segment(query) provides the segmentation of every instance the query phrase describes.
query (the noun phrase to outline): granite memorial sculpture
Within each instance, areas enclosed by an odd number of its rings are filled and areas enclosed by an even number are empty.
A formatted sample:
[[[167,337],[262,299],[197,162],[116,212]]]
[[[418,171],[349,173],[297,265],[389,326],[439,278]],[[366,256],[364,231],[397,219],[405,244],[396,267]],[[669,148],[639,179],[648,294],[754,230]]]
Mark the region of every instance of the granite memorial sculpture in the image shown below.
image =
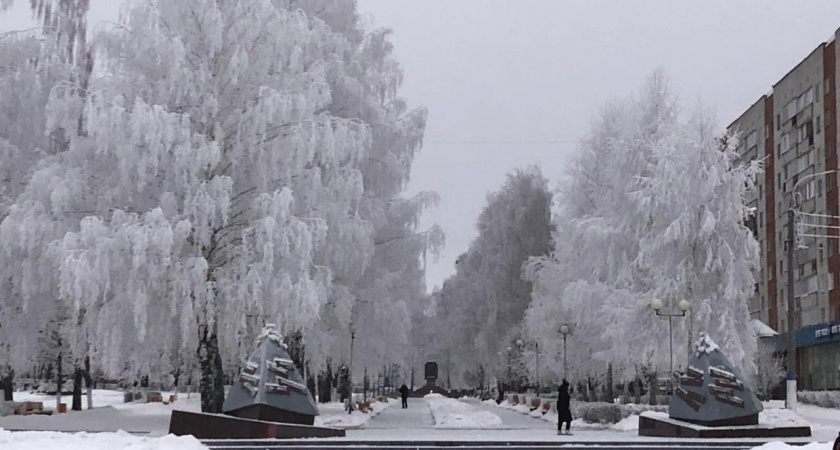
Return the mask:
[[[287,348],[274,325],[269,324],[257,339],[257,347],[247,360],[223,405],[223,412],[231,416],[277,422],[312,425],[318,412],[317,407],[302,378],[290,357]]]
[[[693,346],[693,351],[686,370],[675,382],[669,405],[668,418],[660,417],[653,413],[643,413],[639,419],[639,434],[643,436],[672,437],[729,438],[753,437],[757,438],[780,437],[806,437],[811,435],[810,426],[764,426],[759,423],[759,414],[763,409],[763,405],[753,393],[741,375],[706,332],[702,332],[699,339]]]
[[[686,371],[679,379],[679,383],[674,388],[669,407],[669,414],[671,418],[706,426],[758,425],[758,415],[763,409],[762,404],[736,372],[730,362],[706,333],[701,333],[700,338],[694,345],[694,350]]]
[[[223,405],[223,415],[180,411],[173,411],[170,423],[170,433],[177,435],[192,435],[200,439],[243,439],[345,437],[344,429],[313,426],[314,420],[319,411],[303,380],[290,357],[279,330],[269,323],[255,341],[256,348],[251,354],[234,383]]]

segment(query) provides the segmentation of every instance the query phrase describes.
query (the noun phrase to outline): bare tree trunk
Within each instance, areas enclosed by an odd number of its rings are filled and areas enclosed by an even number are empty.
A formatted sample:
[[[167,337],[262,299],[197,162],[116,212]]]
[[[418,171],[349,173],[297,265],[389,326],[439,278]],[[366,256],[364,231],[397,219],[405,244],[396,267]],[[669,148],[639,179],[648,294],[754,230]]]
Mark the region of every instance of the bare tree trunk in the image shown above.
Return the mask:
[[[87,400],[87,409],[90,410],[94,408],[93,399],[93,386],[89,356],[86,356],[84,362],[84,371],[83,373],[84,379],[87,389],[86,402]]]
[[[657,405],[657,398],[658,384],[657,375],[654,371],[650,376],[650,392],[649,405]]]
[[[74,411],[82,411],[82,370],[76,363],[74,366],[73,393],[72,396],[72,404],[71,409]]]
[[[58,412],[60,409],[63,380],[63,376],[62,357],[62,353],[63,352],[59,351],[57,359],[56,384],[56,411]],[[61,344],[59,339],[59,348]]]
[[[198,359],[201,373],[201,377],[199,390],[201,398],[201,408],[202,412],[211,413],[221,413],[224,400],[224,377],[221,357],[218,345],[218,338],[215,330],[209,331],[207,325],[201,325],[199,331],[199,336]]]
[[[641,404],[641,397],[642,387],[643,385],[641,380],[638,376],[634,379],[633,383],[635,384],[634,401],[635,404]]]
[[[613,367],[611,363],[608,366],[606,382],[606,401],[609,403],[614,403],[615,399],[613,388]]]
[[[2,385],[4,396],[4,401],[13,401],[13,395],[14,371],[11,367],[7,366],[3,374],[3,378],[0,381],[0,385]]]

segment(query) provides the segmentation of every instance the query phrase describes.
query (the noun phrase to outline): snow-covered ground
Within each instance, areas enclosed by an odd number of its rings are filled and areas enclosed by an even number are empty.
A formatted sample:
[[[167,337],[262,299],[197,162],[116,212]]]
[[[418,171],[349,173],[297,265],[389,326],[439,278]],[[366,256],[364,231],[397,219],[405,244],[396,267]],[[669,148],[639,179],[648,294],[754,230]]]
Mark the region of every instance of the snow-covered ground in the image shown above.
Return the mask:
[[[112,432],[122,430],[132,433],[162,436],[168,433],[170,418],[173,410],[200,412],[199,395],[180,394],[177,401],[173,404],[132,402],[122,404],[123,396],[121,391],[94,390],[94,410],[70,411],[64,414],[19,416],[0,417],[0,429],[17,430]],[[358,411],[348,414],[341,403],[318,404],[319,414],[316,418],[316,425],[343,428],[358,428],[390,406],[390,403],[375,402],[371,405],[372,411],[366,414]],[[15,393],[15,401],[43,401],[45,409],[55,409],[55,397],[38,394]],[[166,392],[163,397],[168,399],[170,393]]]
[[[572,429],[579,430],[583,429],[592,430],[611,430],[619,432],[638,431],[638,415],[634,414],[615,424],[590,423],[579,419],[574,419],[571,425]],[[551,423],[556,424],[558,420],[557,412],[553,411],[543,414],[541,408],[531,411],[529,407],[523,404],[513,405],[506,400],[499,404],[494,400],[485,400],[484,404],[514,411],[538,419]]]
[[[122,391],[93,389],[93,402],[94,408],[105,406],[121,405],[124,404],[124,394]],[[14,392],[14,402],[23,402],[28,401],[43,402],[45,409],[56,410],[56,396],[30,392]],[[72,396],[64,395],[61,400],[66,404],[69,410],[72,403]],[[82,396],[82,405],[83,409],[87,409],[86,390]],[[168,393],[164,398],[168,399]]]
[[[196,412],[200,411],[199,395],[193,395],[189,398],[182,394],[174,404],[165,405],[161,403],[142,403],[138,402],[114,404],[98,407],[97,404],[102,405],[107,398],[117,396],[106,391],[94,398],[94,410],[70,411],[63,414],[54,414],[50,416],[37,415],[0,417],[0,427],[9,430],[28,430],[82,432],[111,432],[122,430],[132,433],[160,436],[167,434],[172,410],[179,410]],[[15,400],[22,398],[15,394]],[[96,403],[101,398],[104,402]],[[49,405],[45,402],[45,409]]]
[[[772,442],[752,449],[755,450],[794,450],[792,449],[800,450],[832,450],[833,443],[829,442],[823,443],[813,443],[802,446],[795,446],[789,445],[783,442]]]
[[[445,397],[439,394],[428,394],[424,398],[428,404],[435,421],[435,428],[451,429],[455,428],[464,429],[495,429],[503,427],[503,423],[500,417],[492,413],[480,410],[462,401]]]
[[[337,402],[322,404],[318,404],[319,415],[315,419],[315,425],[348,429],[351,428],[359,428],[378,415],[384,410],[390,407],[391,403],[375,402],[371,403],[370,408],[370,412],[364,413],[357,410],[350,414],[347,413],[346,407],[343,403]]]
[[[79,433],[73,434],[53,432],[11,432],[0,429],[0,447],[4,450],[112,450],[116,449],[139,450],[206,450],[205,446],[192,436],[179,437],[171,435],[153,438],[135,436],[124,432],[106,433]]]

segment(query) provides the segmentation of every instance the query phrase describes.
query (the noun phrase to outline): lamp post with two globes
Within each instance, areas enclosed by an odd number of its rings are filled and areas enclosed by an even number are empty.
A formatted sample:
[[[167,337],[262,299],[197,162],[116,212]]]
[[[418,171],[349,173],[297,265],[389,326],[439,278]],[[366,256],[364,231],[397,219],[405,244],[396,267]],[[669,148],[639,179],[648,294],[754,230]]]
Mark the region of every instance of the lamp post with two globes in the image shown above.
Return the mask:
[[[567,373],[567,369],[566,344],[567,336],[570,334],[571,330],[569,326],[564,324],[559,327],[559,331],[563,338],[563,376],[564,380],[568,380]]]
[[[673,367],[673,349],[672,326],[672,319],[675,317],[682,317],[686,316],[686,313],[690,306],[689,302],[684,299],[679,301],[678,305],[679,313],[663,313],[661,310],[663,306],[662,300],[654,299],[651,303],[652,308],[655,312],[657,316],[667,317],[669,321],[669,337],[670,359],[670,377],[673,377],[674,368]]]

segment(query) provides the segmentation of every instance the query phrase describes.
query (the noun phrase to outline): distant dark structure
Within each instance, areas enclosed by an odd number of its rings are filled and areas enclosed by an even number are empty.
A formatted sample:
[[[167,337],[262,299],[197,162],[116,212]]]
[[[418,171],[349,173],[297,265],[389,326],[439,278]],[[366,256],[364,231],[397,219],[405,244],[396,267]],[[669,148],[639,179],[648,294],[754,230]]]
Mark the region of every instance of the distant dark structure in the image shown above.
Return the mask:
[[[426,381],[426,385],[412,392],[411,397],[422,397],[431,393],[437,393],[448,397],[451,396],[449,391],[436,385],[438,377],[438,366],[437,362],[426,362],[424,368],[424,376]]]

